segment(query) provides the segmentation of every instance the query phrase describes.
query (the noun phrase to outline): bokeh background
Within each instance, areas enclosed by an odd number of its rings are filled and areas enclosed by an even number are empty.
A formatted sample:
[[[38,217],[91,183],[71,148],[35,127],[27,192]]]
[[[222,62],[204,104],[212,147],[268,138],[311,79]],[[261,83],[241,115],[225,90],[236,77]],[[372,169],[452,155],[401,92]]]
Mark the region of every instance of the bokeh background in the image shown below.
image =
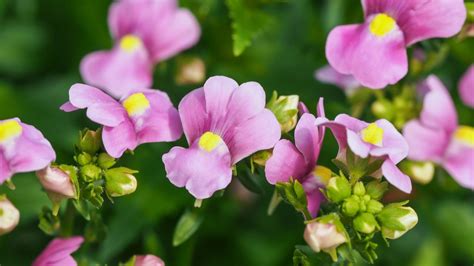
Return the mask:
[[[140,146],[133,155],[127,155],[120,161],[121,165],[140,170],[137,191],[132,195],[116,199],[114,205],[106,201],[102,211],[107,230],[103,241],[85,246],[74,255],[81,262],[115,265],[135,254],[156,254],[163,258],[167,265],[201,265],[210,266],[233,265],[291,265],[294,246],[304,244],[302,217],[286,204],[281,204],[272,217],[265,213],[273,191],[271,186],[263,184],[263,194],[250,193],[235,182],[222,197],[205,201],[203,210],[205,218],[199,231],[188,241],[174,249],[171,244],[174,228],[182,213],[193,206],[193,198],[183,189],[174,188],[166,179],[161,158],[162,154],[170,149],[171,144],[150,144]],[[177,86],[175,79],[180,60],[187,57],[200,57],[205,63],[208,77],[214,75],[226,75],[240,82],[259,81],[269,94],[275,89],[281,94],[297,94],[314,111],[318,97],[324,96],[328,118],[333,118],[337,113],[351,112],[350,104],[342,91],[333,86],[319,83],[313,77],[314,70],[326,64],[324,49],[326,37],[331,28],[338,24],[362,21],[363,17],[359,1],[335,0],[272,0],[246,1],[249,10],[236,11],[238,16],[245,16],[250,9],[264,15],[271,25],[257,35],[252,44],[238,58],[233,54],[232,31],[228,1],[216,0],[181,0],[180,4],[191,9],[201,23],[202,37],[198,45],[178,56],[156,66],[154,87],[166,91],[176,105],[187,92],[201,85]],[[69,114],[59,111],[58,107],[67,100],[69,86],[81,81],[78,69],[81,58],[94,50],[109,49],[112,45],[106,22],[110,0],[0,0],[0,119],[16,117],[39,128],[54,146],[60,163],[72,163],[73,147],[80,129],[98,127],[86,119],[83,112]],[[443,171],[438,171],[433,181],[427,186],[415,185],[414,193],[410,196],[411,204],[419,214],[419,225],[402,239],[393,241],[389,249],[381,243],[379,265],[472,265],[474,261],[474,201],[473,193],[461,188]],[[43,206],[50,204],[34,174],[20,174],[12,178],[17,188],[13,192],[1,186],[0,193],[5,193],[21,212],[21,222],[14,232],[0,237],[0,265],[29,265],[51,238],[38,229],[38,216]],[[448,57],[434,70],[447,85],[456,101],[462,124],[474,125],[473,111],[461,104],[457,92],[457,83],[462,74],[474,60],[474,43],[472,39],[461,41],[453,39],[446,42],[449,49]],[[329,133],[321,157],[321,164],[333,167],[330,162],[338,148]],[[84,221],[77,215],[76,234],[83,234]],[[367,105],[365,119],[372,119]]]

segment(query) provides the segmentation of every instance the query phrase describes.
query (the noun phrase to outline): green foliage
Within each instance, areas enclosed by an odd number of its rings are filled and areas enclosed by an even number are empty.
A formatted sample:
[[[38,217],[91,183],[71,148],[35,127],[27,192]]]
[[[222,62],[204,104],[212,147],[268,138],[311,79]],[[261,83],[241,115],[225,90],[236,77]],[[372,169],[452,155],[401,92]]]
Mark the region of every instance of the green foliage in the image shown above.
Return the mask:
[[[201,225],[204,219],[202,214],[199,210],[195,209],[191,211],[188,210],[182,215],[176,226],[173,237],[173,246],[179,246],[191,237],[197,230]]]

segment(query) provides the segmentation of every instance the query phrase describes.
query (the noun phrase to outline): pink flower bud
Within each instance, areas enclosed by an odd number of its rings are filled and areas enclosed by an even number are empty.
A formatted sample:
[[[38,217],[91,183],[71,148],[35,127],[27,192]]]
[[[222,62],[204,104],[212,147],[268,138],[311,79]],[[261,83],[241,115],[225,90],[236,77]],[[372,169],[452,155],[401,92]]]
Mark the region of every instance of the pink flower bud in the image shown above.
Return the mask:
[[[306,228],[304,234],[304,238],[307,243],[315,252],[326,251],[326,252],[332,250],[336,248],[347,241],[345,235],[338,231],[335,225],[330,223],[325,223],[315,222],[306,225]]]
[[[165,264],[159,257],[152,255],[139,255],[135,257],[135,266],[165,266]]]
[[[19,222],[20,214],[18,210],[5,196],[0,195],[0,235],[2,235],[10,232],[17,226]]]
[[[75,198],[75,190],[69,174],[55,166],[49,166],[41,170],[36,172],[37,175],[40,182],[46,191],[50,193],[53,193],[61,197],[68,198]]]

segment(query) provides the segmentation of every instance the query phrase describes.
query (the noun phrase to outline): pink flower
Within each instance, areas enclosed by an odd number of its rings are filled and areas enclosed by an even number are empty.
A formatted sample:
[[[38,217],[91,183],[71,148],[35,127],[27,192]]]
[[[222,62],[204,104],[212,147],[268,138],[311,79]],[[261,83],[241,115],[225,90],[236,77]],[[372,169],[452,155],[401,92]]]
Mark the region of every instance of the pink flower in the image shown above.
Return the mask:
[[[317,166],[317,162],[324,137],[324,128],[318,125],[318,119],[313,115],[305,112],[301,117],[295,129],[295,144],[285,139],[280,140],[275,146],[272,155],[266,163],[265,169],[265,173],[267,180],[270,184],[275,184],[279,182],[289,182],[291,177],[297,180],[303,185],[306,193],[308,205],[308,210],[314,218],[318,214],[320,203],[325,199],[319,189],[325,186],[331,175],[331,170],[321,166]],[[318,117],[324,117],[323,99],[321,98],[318,104]]]
[[[316,70],[314,74],[315,79],[323,83],[331,84],[336,86],[341,89],[349,96],[355,93],[361,86],[361,85],[352,75],[342,74],[337,71],[329,65],[323,67]]]
[[[178,8],[176,0],[122,0],[113,3],[109,11],[109,27],[116,44],[112,50],[95,52],[88,55],[82,60],[80,68],[82,76],[86,83],[103,89],[116,98],[122,97],[134,88],[149,88],[152,84],[152,70],[155,63],[165,60],[196,44],[200,36],[200,28],[196,19],[189,10]]]
[[[42,169],[49,165],[53,161],[55,160],[56,155],[50,143],[44,137],[41,132],[32,126],[21,122],[17,117],[12,119],[0,120],[0,184],[9,179],[16,173],[30,172]]]
[[[8,233],[15,229],[19,222],[20,218],[20,213],[16,207],[3,195],[0,195],[0,236]]]
[[[165,266],[165,264],[159,257],[152,255],[140,255],[135,257],[135,266]]]
[[[182,134],[182,129],[177,110],[173,106],[167,94],[158,90],[146,89],[133,90],[126,94],[118,101],[96,88],[86,85],[80,84],[76,84],[71,87],[69,94],[70,101],[61,106],[61,110],[68,112],[80,109],[87,109],[87,116],[93,121],[104,126],[102,134],[103,143],[107,153],[113,157],[118,158],[127,150],[133,150],[139,145],[144,143],[174,141],[180,138]]]
[[[461,79],[459,83],[459,93],[461,97],[461,99],[466,105],[471,107],[474,108],[474,65],[471,65]]]
[[[408,64],[406,47],[423,40],[440,37],[444,38],[453,36],[460,31],[466,18],[466,11],[463,0],[361,0],[365,15],[365,23],[339,26],[332,30],[328,37],[326,48],[326,55],[330,65],[342,74],[351,74],[364,86],[375,89],[383,88],[390,84],[395,84],[408,73]]]
[[[453,178],[462,186],[474,190],[474,128],[466,126],[459,126],[456,110],[453,102],[447,90],[442,83],[436,76],[432,75],[426,79],[422,86],[421,90],[426,91],[423,102],[423,107],[419,119],[408,122],[405,126],[403,133],[410,147],[408,158],[417,161],[432,161],[444,167]]]
[[[208,79],[202,88],[196,89],[185,96],[179,104],[179,112],[189,148],[175,147],[162,157],[168,178],[176,187],[185,187],[197,199],[210,198],[215,191],[223,189],[229,185],[232,175],[232,166],[241,160],[258,151],[272,148],[280,138],[280,125],[272,112],[265,108],[265,93],[262,87],[257,82],[249,82],[239,85],[232,79],[221,76],[216,76]]]
[[[412,188],[411,182],[410,178],[399,170],[396,165],[408,156],[408,145],[406,141],[403,137],[389,121],[381,119],[369,124],[365,122],[349,116],[345,114],[341,114],[336,117],[334,121],[323,123],[322,125],[329,127],[332,131],[339,145],[338,159],[345,161],[346,148],[350,148],[353,153],[362,158],[370,158],[373,160],[382,160],[381,173],[390,183],[405,193],[410,193]],[[378,174],[377,173],[368,173],[370,174]]]
[[[48,245],[35,260],[32,265],[35,266],[76,266],[77,264],[73,257],[72,258],[71,253],[75,252],[79,248],[83,241],[83,237],[77,236],[66,239],[56,238],[48,244]]]
[[[36,172],[38,178],[40,182],[45,190],[58,196],[62,198],[74,198],[76,195],[75,190],[70,177],[68,173],[65,172],[59,168],[54,166],[49,166]]]

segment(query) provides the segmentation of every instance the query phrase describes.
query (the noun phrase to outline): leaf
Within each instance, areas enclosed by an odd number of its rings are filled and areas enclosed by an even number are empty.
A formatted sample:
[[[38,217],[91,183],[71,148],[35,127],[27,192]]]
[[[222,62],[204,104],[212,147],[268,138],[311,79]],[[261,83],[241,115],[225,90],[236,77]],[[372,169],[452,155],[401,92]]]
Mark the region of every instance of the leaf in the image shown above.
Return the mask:
[[[255,38],[267,29],[272,23],[273,19],[262,11],[250,7],[245,4],[243,0],[227,0],[226,3],[229,9],[229,14],[232,20],[232,27],[233,31],[232,35],[233,43],[233,52],[235,56],[241,55],[247,47],[249,47]]]
[[[264,190],[261,177],[255,174],[252,174],[250,169],[247,168],[243,171],[239,171],[239,173],[237,177],[243,186],[248,189],[248,190],[257,194],[263,194]]]
[[[91,211],[92,209],[90,205],[87,201],[83,200],[72,200],[73,204],[76,209],[81,215],[85,220],[89,221],[91,216]]]
[[[204,218],[201,214],[197,208],[191,211],[187,210],[181,217],[177,224],[173,237],[173,246],[176,247],[180,245],[190,238],[198,229],[202,223]]]

